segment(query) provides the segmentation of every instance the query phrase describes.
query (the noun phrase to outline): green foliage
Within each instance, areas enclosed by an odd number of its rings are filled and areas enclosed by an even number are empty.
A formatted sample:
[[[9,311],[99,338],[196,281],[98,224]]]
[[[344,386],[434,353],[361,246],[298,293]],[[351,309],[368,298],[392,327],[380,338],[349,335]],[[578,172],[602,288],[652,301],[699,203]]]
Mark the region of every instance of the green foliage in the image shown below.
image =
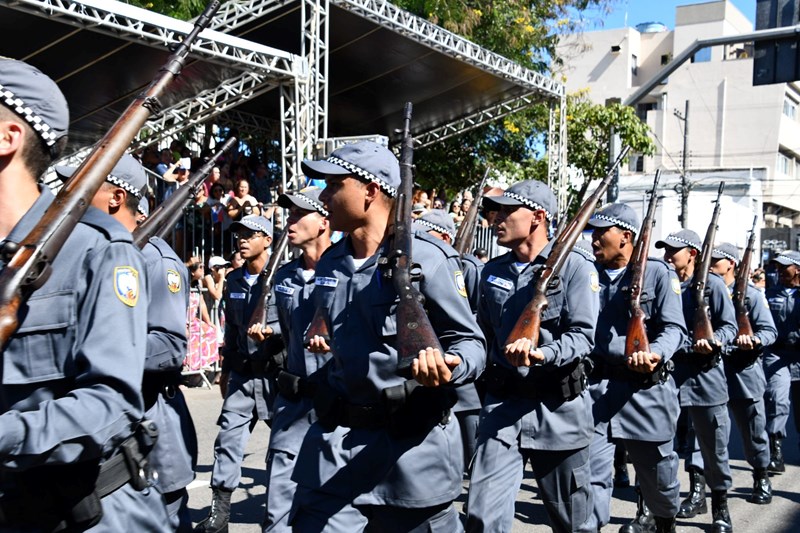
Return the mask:
[[[153,11],[175,18],[183,20],[188,20],[202,13],[207,3],[206,0],[127,0],[130,4]]]

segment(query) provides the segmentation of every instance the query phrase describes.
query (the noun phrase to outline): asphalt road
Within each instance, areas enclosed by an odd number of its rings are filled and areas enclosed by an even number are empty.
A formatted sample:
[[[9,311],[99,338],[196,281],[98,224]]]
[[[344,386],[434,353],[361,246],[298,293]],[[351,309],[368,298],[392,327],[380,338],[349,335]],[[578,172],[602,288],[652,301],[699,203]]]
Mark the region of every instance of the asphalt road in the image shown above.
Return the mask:
[[[772,505],[759,506],[746,502],[752,486],[751,471],[743,456],[740,437],[734,424],[730,447],[733,488],[728,497],[735,533],[800,533],[800,453],[797,436],[790,417],[789,427],[790,435],[783,443],[788,465],[786,473],[772,477],[774,495]],[[269,436],[269,428],[262,422],[257,425],[247,445],[240,486],[233,495],[230,531],[234,533],[252,533],[260,531],[265,493],[265,459]],[[213,461],[213,446],[217,431],[216,420],[223,402],[216,385],[213,390],[194,388],[184,390],[197,429],[200,451],[196,479],[190,487],[190,506],[193,522],[197,523],[206,516],[211,498],[209,483]],[[535,481],[528,469],[517,497],[516,516],[513,532],[542,533],[550,531],[544,509],[539,500]],[[615,489],[612,505],[612,521],[603,531],[614,532],[633,517],[636,509],[633,488]],[[687,533],[710,531],[710,513],[690,519],[678,519],[678,531]],[[688,476],[681,471],[682,498],[687,494]],[[457,503],[461,507],[466,496],[466,489]]]

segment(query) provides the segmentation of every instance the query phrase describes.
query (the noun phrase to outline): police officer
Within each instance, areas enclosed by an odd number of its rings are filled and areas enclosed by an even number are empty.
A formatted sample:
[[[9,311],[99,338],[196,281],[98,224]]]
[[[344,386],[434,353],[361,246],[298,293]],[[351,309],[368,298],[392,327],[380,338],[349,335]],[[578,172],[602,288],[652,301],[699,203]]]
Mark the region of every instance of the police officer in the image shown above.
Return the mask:
[[[274,381],[281,362],[272,356],[282,349],[279,326],[274,308],[271,304],[268,311],[268,327],[265,332],[267,341],[258,342],[248,337],[247,332],[251,317],[257,305],[264,305],[261,295],[263,271],[267,262],[273,229],[271,222],[260,215],[248,215],[230,226],[245,264],[228,274],[223,299],[225,306],[225,324],[222,372],[220,386],[224,401],[218,423],[220,429],[214,447],[215,459],[211,479],[212,501],[208,516],[196,526],[195,531],[216,533],[227,531],[230,514],[230,499],[240,480],[244,448],[250,433],[258,420],[264,420],[269,424],[272,418],[272,411],[276,389]]]
[[[16,314],[20,322],[12,338],[1,348],[4,365],[0,403],[0,530],[50,531],[60,527],[81,531],[95,526],[94,531],[168,531],[168,520],[162,497],[140,474],[147,467],[144,457],[152,443],[153,431],[149,424],[140,426],[144,410],[140,391],[146,351],[147,299],[143,257],[132,245],[130,233],[112,218],[90,207],[55,257],[47,279],[29,293]],[[55,83],[37,69],[20,61],[0,58],[0,251],[1,269],[14,245],[26,237],[54,200],[48,188],[36,182],[65,145],[69,119],[66,101]]]
[[[290,244],[303,252],[300,256],[281,267],[276,273],[273,288],[281,332],[287,346],[286,370],[279,373],[277,381],[278,388],[267,456],[267,499],[263,531],[290,531],[288,517],[297,484],[290,479],[305,433],[316,419],[312,402],[316,382],[322,378],[323,367],[329,359],[329,354],[313,353],[305,348],[303,340],[305,331],[314,316],[315,308],[313,301],[314,272],[322,253],[330,247],[330,230],[327,211],[319,199],[321,188],[309,187],[296,192],[281,194],[278,199],[278,205],[289,210],[286,228]],[[256,339],[260,341],[264,338],[252,332]],[[252,327],[260,329],[260,324]]]
[[[757,288],[749,282],[749,275],[745,299],[749,319],[754,335],[738,335],[730,345],[724,367],[730,400],[728,405],[742,435],[746,459],[753,469],[754,487],[748,501],[758,504],[769,504],[772,499],[772,489],[768,474],[769,450],[764,399],[766,381],[760,358],[763,348],[774,343],[777,337],[777,331],[766,300]],[[736,279],[735,268],[740,262],[738,249],[732,243],[720,243],[713,249],[711,271],[722,277],[732,296]]]
[[[530,461],[553,529],[560,532],[577,531],[595,531],[590,477],[589,448],[593,432],[590,397],[585,390],[583,359],[592,351],[598,308],[599,283],[593,265],[577,252],[569,254],[558,276],[558,283],[547,290],[548,305],[542,316],[539,346],[532,346],[530,339],[507,339],[525,306],[531,301],[537,273],[551,252],[548,229],[556,210],[555,196],[545,184],[531,179],[514,184],[500,196],[485,196],[484,205],[499,210],[495,222],[498,244],[510,248],[510,252],[489,261],[482,272],[478,320],[488,339],[487,394],[481,411],[476,454],[473,459],[468,500],[467,531],[510,531],[514,514],[515,495],[521,483],[525,461]]]
[[[694,319],[696,304],[690,287],[695,271],[695,260],[702,248],[702,242],[696,233],[689,229],[670,234],[656,243],[656,248],[664,249],[664,259],[674,266],[681,284],[683,311],[689,335],[684,345],[675,355],[675,378],[679,388],[680,405],[687,408],[699,445],[699,450],[705,466],[693,464],[690,456],[685,463],[690,476],[690,491],[688,497],[682,501],[677,517],[690,518],[707,512],[705,485],[707,480],[712,492],[712,533],[729,533],[732,528],[727,502],[727,494],[732,481],[728,459],[728,446],[730,423],[727,407],[728,391],[720,353],[723,347],[734,340],[737,331],[733,306],[724,282],[718,275],[709,272],[707,285],[708,303],[714,339],[701,339],[693,344]]]
[[[458,401],[453,409],[460,426],[463,446],[465,470],[468,470],[469,464],[475,450],[481,401],[475,384],[469,383],[456,388]],[[441,209],[433,209],[425,212],[422,216],[415,220],[414,225],[423,231],[443,241],[449,245],[453,244],[456,234],[456,230],[452,217],[445,211]],[[477,314],[480,276],[484,263],[473,254],[465,253],[461,258],[465,287],[473,314]]]
[[[147,419],[155,423],[159,431],[158,439],[148,458],[151,466],[157,474],[158,487],[164,496],[173,530],[183,532],[191,531],[191,521],[188,510],[188,494],[186,487],[194,478],[194,470],[197,460],[197,440],[193,422],[180,387],[182,365],[187,347],[185,315],[188,304],[188,273],[185,266],[168,244],[158,237],[152,237],[142,249],[145,260],[145,272],[148,283],[148,320],[147,351],[142,389]],[[140,163],[130,155],[125,154],[117,163],[93,199],[92,205],[110,215],[131,232],[136,228],[143,191],[147,185],[147,177]],[[75,168],[58,166],[55,171],[66,179],[74,173]]]
[[[316,266],[314,295],[318,309],[324,310],[331,343],[316,335],[311,340],[311,350],[332,352],[327,379],[319,385],[314,404],[318,419],[308,430],[296,462],[293,478],[298,484],[291,521],[295,531],[360,532],[369,526],[385,532],[403,532],[433,528],[448,532],[462,529],[452,501],[460,495],[463,463],[459,431],[449,412],[456,399],[452,386],[475,379],[484,368],[485,343],[469,307],[457,255],[440,241],[421,232],[414,233],[413,258],[422,271],[414,280],[423,296],[433,329],[444,351],[429,347],[419,352],[411,365],[411,381],[398,375],[398,345],[405,337],[397,318],[398,295],[388,275],[387,259],[393,250],[389,217],[400,180],[398,159],[387,149],[367,140],[337,148],[326,160],[302,162],[307,176],[327,181],[321,199],[330,211],[331,228],[349,234],[326,252]]]
[[[782,449],[782,440],[786,435],[786,426],[790,410],[790,392],[795,405],[795,426],[800,428],[799,412],[800,400],[800,334],[800,305],[796,305],[797,297],[797,290],[800,285],[800,252],[788,250],[781,253],[772,260],[778,270],[778,284],[767,288],[766,295],[778,333],[778,338],[772,346],[766,347],[763,362],[767,383],[765,397],[767,424],[770,446],[770,461],[768,468],[770,472],[781,473],[785,471],[785,466]]]
[[[626,355],[626,335],[630,314],[629,293],[632,281],[632,259],[635,238],[641,225],[638,215],[628,205],[615,203],[594,214],[588,223],[593,229],[592,240],[600,286],[600,308],[592,357],[594,364],[590,385],[594,406],[595,435],[591,447],[592,478],[594,493],[594,507],[599,526],[607,524],[610,518],[615,440],[625,445],[637,475],[639,500],[637,516],[633,524],[622,527],[623,532],[651,531],[674,532],[679,502],[678,457],[673,448],[679,410],[676,385],[669,372],[672,367],[671,357],[686,340],[686,329],[682,313],[680,284],[674,270],[661,260],[647,259],[641,301],[650,349]]]

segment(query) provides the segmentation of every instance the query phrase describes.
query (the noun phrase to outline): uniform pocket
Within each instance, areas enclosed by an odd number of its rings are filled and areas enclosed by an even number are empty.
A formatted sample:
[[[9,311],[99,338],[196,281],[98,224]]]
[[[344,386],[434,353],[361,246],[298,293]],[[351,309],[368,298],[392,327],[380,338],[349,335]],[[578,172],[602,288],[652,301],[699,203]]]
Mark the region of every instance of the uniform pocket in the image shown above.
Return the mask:
[[[396,336],[397,332],[397,307],[400,300],[396,298],[382,298],[381,301],[374,302],[371,308],[372,317],[375,334],[379,337],[389,337]]]
[[[76,305],[74,291],[61,291],[43,295],[34,295],[26,304],[20,314],[21,323],[14,337],[8,344],[3,354],[3,383],[8,385],[33,383],[62,378],[70,373],[68,358],[73,349],[75,339]]]

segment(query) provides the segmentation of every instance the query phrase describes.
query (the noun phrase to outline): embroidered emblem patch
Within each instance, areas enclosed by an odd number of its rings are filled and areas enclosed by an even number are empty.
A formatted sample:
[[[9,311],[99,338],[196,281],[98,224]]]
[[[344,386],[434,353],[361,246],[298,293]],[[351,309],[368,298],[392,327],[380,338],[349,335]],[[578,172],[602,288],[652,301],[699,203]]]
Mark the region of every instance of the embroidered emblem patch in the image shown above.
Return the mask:
[[[455,271],[455,281],[458,293],[462,296],[466,298],[468,296],[466,289],[465,280],[462,271]]]
[[[599,292],[600,288],[599,277],[596,271],[590,273],[590,286],[592,291],[595,292]]]
[[[179,292],[181,288],[181,279],[180,275],[177,271],[169,269],[167,272],[167,285],[170,292],[175,293]]]
[[[671,285],[673,292],[679,295],[683,294],[682,293],[680,283],[678,279],[676,278],[672,278],[671,281]]]
[[[114,278],[115,292],[117,296],[122,302],[131,307],[135,306],[138,300],[139,294],[139,274],[137,270],[129,266],[123,266],[114,268]]]

